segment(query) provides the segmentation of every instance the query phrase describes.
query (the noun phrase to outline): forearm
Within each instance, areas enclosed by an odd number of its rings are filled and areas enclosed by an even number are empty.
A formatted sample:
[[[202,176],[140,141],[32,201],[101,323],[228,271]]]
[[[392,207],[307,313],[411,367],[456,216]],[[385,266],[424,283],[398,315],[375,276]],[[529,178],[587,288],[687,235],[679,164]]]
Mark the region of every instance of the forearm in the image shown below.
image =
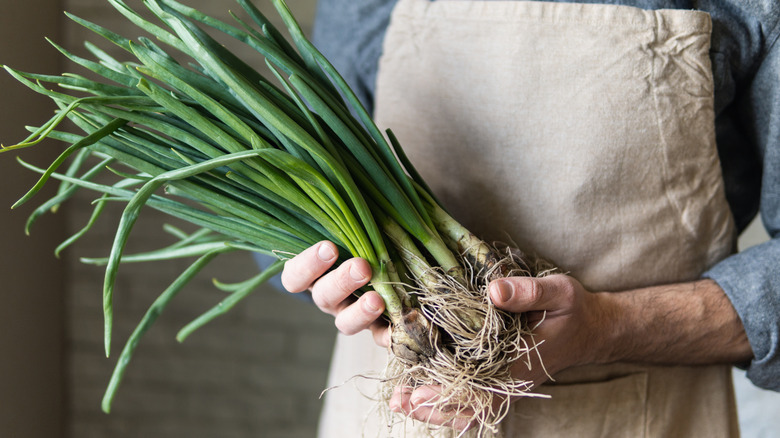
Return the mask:
[[[743,363],[750,360],[753,354],[741,321],[723,290],[713,280],[701,280],[693,282],[652,287],[617,293],[597,293],[606,315],[605,329],[607,336],[603,358],[595,361],[616,362],[635,362],[659,364],[681,364],[688,365],[726,363]]]
[[[531,325],[536,327],[531,342],[536,342],[539,354],[516,362],[512,370],[513,377],[541,384],[559,372],[575,366],[601,363],[626,362],[672,365],[735,364],[749,361],[753,354],[740,319],[723,290],[713,280],[708,280],[639,289],[623,292],[590,293],[574,278],[564,275],[553,275],[541,278],[511,277],[495,280],[490,285],[490,298],[497,307],[510,312],[526,314]],[[420,420],[433,419],[435,424],[443,424],[453,417],[426,409],[424,403],[437,395],[436,388],[422,387],[408,393],[397,392],[390,403],[394,410],[404,412]],[[538,357],[543,360],[544,366],[537,362]]]

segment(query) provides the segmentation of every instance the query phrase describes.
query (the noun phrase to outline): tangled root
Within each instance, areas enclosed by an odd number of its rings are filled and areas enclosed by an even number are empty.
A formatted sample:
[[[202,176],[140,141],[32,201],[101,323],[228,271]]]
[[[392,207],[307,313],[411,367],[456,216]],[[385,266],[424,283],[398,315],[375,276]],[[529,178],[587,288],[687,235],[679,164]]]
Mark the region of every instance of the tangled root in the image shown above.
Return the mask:
[[[514,249],[504,248],[500,250],[493,248],[493,257],[490,263],[464,263],[468,269],[468,280],[466,285],[454,280],[439,272],[433,272],[439,280],[439,286],[434,288],[420,286],[415,293],[423,313],[439,331],[441,339],[434,355],[421,362],[412,363],[392,355],[385,372],[379,396],[385,407],[395,388],[412,388],[434,384],[442,389],[439,397],[426,405],[440,411],[448,412],[475,425],[468,435],[482,437],[494,436],[498,431],[498,425],[509,412],[511,400],[515,397],[541,396],[532,392],[533,382],[513,378],[510,372],[513,364],[522,360],[531,368],[531,354],[538,355],[531,331],[524,316],[503,311],[494,306],[488,295],[488,285],[492,279],[511,276],[543,276],[558,272],[552,265],[531,258]],[[452,434],[452,429],[429,426],[430,435]]]

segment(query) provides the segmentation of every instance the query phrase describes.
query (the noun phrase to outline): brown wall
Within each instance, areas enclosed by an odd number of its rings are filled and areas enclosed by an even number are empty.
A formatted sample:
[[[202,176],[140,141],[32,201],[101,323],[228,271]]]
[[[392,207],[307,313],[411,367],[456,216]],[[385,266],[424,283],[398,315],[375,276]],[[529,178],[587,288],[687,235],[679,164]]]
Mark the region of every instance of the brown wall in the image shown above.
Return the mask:
[[[10,207],[35,181],[35,176],[18,165],[9,152],[0,156],[0,297],[0,437],[63,437],[64,411],[63,330],[64,268],[53,256],[54,242],[61,240],[64,232],[64,215],[44,218],[35,226],[31,238],[23,234],[24,223],[31,208],[25,206],[11,212]],[[61,14],[58,0],[1,0],[0,5],[0,62],[26,71],[59,71],[59,59],[43,37],[59,37]],[[6,145],[13,144],[26,136],[23,126],[43,122],[51,113],[51,106],[46,99],[36,98],[2,70],[0,74],[0,142]],[[51,158],[53,150],[27,151],[22,155],[28,161],[42,163]]]

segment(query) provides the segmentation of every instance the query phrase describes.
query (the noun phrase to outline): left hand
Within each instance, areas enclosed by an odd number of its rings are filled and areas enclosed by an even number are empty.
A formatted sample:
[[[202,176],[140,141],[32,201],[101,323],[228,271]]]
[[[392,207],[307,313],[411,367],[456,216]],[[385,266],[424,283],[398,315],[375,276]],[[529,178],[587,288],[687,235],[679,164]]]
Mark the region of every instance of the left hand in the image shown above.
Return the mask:
[[[542,278],[513,277],[496,280],[491,283],[489,290],[491,299],[497,308],[516,313],[526,313],[531,327],[535,326],[533,343],[543,342],[539,347],[539,354],[531,353],[532,366],[530,370],[524,359],[517,361],[512,368],[513,377],[531,381],[538,385],[548,380],[548,374],[553,375],[572,366],[596,362],[602,347],[608,340],[605,331],[604,322],[608,318],[600,300],[601,294],[591,294],[574,278],[564,275],[554,275]],[[439,425],[447,425],[461,430],[470,426],[467,420],[454,418],[453,413],[435,411],[424,404],[438,397],[437,387],[426,386],[410,390],[397,389],[390,401],[391,410],[403,413],[421,421]],[[467,418],[471,412],[462,411],[456,417]],[[539,356],[543,358],[544,367],[539,361]]]

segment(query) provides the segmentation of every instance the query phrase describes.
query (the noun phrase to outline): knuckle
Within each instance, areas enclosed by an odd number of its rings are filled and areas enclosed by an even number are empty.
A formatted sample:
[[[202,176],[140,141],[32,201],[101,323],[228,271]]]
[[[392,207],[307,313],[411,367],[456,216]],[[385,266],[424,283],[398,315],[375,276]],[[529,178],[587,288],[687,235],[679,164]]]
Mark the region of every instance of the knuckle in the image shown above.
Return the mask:
[[[560,298],[563,303],[570,305],[574,303],[577,297],[577,288],[575,284],[570,277],[561,276],[559,285],[558,289],[560,294],[561,294]]]
[[[384,333],[385,332],[372,328],[372,336],[375,344],[384,347],[388,346],[386,344]]]
[[[566,281],[563,282],[563,289],[561,292],[563,295],[563,300],[567,307],[573,307],[578,299],[578,290],[577,286],[570,277],[563,277]]]
[[[390,330],[387,324],[380,318],[371,323],[370,328],[374,341],[378,345],[385,348],[389,346],[390,342]]]
[[[366,320],[356,307],[357,306],[353,305],[346,308],[337,314],[335,320],[336,328],[342,333],[349,336],[356,334],[366,328]]]
[[[333,299],[327,291],[316,291],[312,293],[312,298],[316,306],[321,310],[327,313],[333,314],[335,312],[336,306],[339,303]]]
[[[301,292],[309,288],[319,275],[319,271],[309,265],[294,264],[290,265],[286,264],[281,276],[282,285],[290,292],[295,293]]]
[[[288,292],[295,293],[302,292],[306,288],[301,286],[301,282],[294,273],[292,274],[285,268],[281,275],[281,281],[283,286]]]
[[[343,334],[349,336],[353,335],[357,333],[354,328],[354,327],[346,323],[343,313],[338,315],[335,319],[335,325],[338,330]]]
[[[526,289],[527,299],[530,304],[537,304],[541,302],[543,298],[545,292],[543,282],[536,278],[532,278],[527,288]]]

